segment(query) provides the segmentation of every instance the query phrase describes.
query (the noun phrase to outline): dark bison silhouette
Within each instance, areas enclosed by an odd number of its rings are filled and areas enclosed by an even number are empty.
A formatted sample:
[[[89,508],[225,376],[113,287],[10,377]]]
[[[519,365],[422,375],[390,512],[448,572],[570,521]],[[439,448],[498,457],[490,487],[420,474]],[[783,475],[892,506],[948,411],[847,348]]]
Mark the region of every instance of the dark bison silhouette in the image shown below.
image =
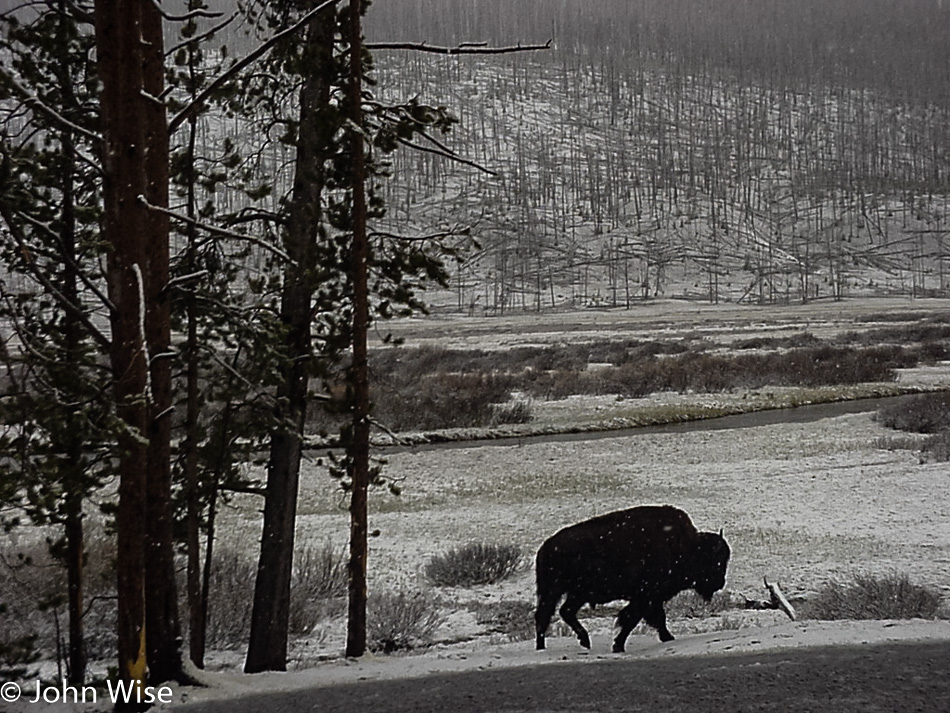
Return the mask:
[[[613,652],[622,652],[629,633],[643,619],[658,631],[661,642],[674,639],[667,628],[664,603],[681,591],[693,589],[707,601],[724,586],[730,548],[720,533],[698,532],[686,512],[671,506],[642,506],[607,514],[564,528],[543,543],[536,557],[537,594],[536,627],[536,648],[544,649],[546,631],[561,597],[567,596],[559,610],[560,616],[576,634],[581,645],[590,649],[590,636],[575,616],[584,603],[594,605],[625,599],[629,604],[618,613],[619,631],[613,643]]]

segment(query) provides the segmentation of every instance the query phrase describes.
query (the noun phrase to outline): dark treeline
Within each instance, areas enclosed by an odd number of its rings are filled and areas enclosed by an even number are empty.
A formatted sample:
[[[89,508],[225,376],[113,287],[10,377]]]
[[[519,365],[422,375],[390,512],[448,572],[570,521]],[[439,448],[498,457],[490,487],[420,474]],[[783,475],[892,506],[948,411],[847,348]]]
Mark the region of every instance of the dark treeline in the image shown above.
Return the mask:
[[[747,80],[813,85],[818,82],[886,91],[905,101],[921,101],[946,105],[950,100],[950,6],[946,0],[684,0],[527,0],[517,3],[494,0],[389,0],[375,4],[370,14],[368,32],[373,40],[408,40],[452,44],[476,40],[497,43],[534,42],[554,38],[560,50],[598,54],[631,55],[690,71],[728,70]]]

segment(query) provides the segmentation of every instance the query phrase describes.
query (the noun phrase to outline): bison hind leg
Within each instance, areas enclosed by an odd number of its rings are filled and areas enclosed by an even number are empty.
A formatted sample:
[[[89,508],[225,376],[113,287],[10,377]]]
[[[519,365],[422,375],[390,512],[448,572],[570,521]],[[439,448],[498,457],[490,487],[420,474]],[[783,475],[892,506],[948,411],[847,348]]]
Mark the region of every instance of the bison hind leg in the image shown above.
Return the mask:
[[[637,625],[642,617],[638,603],[631,602],[618,613],[617,624],[619,630],[613,644],[613,653],[622,653],[625,649],[625,643],[630,633]]]
[[[661,642],[668,642],[676,639],[669,631],[666,624],[666,618],[665,611],[662,601],[652,605],[645,617],[646,623],[657,630]]]
[[[560,593],[555,596],[547,595],[543,596],[539,596],[537,608],[535,613],[536,633],[536,649],[541,650],[545,649],[545,635],[556,608],[561,595]]]
[[[585,599],[570,593],[559,610],[559,613],[563,621],[568,624],[575,633],[581,646],[587,649],[591,649],[591,644],[588,632],[580,623],[576,615],[579,610],[585,603]]]

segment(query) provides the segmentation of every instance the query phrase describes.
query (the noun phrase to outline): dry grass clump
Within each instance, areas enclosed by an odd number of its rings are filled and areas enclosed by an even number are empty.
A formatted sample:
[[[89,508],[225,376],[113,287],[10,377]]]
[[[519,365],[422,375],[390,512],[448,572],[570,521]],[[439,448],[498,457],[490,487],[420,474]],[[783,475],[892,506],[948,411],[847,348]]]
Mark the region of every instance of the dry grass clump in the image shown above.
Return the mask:
[[[503,600],[498,602],[483,604],[477,604],[475,608],[476,621],[481,625],[486,626],[491,634],[499,634],[509,641],[521,641],[533,639],[535,635],[534,604],[519,600]]]
[[[431,644],[433,635],[440,625],[445,622],[445,617],[437,602],[433,602],[432,597],[422,592],[409,593],[405,592],[384,592],[369,597],[367,603],[367,647],[374,652],[390,653],[424,647]]]
[[[690,619],[705,618],[731,610],[736,609],[736,604],[731,594],[724,591],[716,592],[708,603],[698,594],[692,590],[687,590],[677,595],[666,604],[665,608],[668,619]]]
[[[523,552],[520,546],[512,544],[498,544],[475,542],[452,549],[443,554],[432,557],[426,565],[425,574],[429,582],[436,586],[445,586],[466,587],[496,583],[514,574],[521,566],[523,559]]]
[[[823,620],[910,619],[917,618],[934,619],[940,607],[940,594],[933,589],[913,583],[906,574],[895,574],[884,576],[857,574],[850,583],[830,582],[824,586],[814,598],[809,600],[800,608],[803,617]]]

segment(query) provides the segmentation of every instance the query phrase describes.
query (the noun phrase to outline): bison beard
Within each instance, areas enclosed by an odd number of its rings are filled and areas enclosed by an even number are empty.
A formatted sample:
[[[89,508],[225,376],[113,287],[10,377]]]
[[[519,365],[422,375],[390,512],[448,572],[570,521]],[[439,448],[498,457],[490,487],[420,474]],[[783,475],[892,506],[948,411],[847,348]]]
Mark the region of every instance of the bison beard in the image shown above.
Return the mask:
[[[670,506],[642,506],[603,515],[562,529],[543,543],[537,554],[536,565],[538,606],[535,614],[537,650],[545,649],[545,633],[561,598],[567,596],[559,611],[562,620],[571,627],[583,647],[590,648],[590,637],[575,615],[586,602],[592,605],[621,600],[629,602],[618,614],[619,631],[613,643],[613,652],[623,652],[627,636],[642,618],[657,630],[661,641],[669,641],[674,638],[667,628],[664,603],[683,590],[693,589],[707,601],[724,586],[730,549],[721,534],[698,532],[686,512]]]

